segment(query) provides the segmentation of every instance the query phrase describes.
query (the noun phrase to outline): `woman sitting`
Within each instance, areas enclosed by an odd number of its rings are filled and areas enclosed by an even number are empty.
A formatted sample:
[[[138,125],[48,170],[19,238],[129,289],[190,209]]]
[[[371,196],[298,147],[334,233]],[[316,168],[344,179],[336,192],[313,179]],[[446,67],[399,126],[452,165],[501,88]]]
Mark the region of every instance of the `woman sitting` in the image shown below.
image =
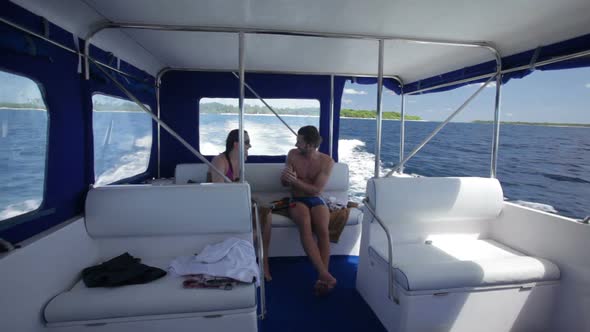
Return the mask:
[[[213,158],[212,162],[213,166],[219,170],[228,178],[234,182],[239,181],[240,168],[239,157],[239,129],[233,129],[228,135],[226,141],[226,147],[224,152]],[[259,208],[259,213],[262,230],[262,242],[264,257],[264,275],[266,282],[272,279],[270,272],[268,260],[268,251],[271,234],[271,210],[266,208]],[[213,170],[209,168],[208,176],[209,182],[224,182],[223,177]],[[244,160],[248,155],[248,151],[251,147],[250,140],[248,133],[244,130]],[[255,215],[253,210],[253,216]]]

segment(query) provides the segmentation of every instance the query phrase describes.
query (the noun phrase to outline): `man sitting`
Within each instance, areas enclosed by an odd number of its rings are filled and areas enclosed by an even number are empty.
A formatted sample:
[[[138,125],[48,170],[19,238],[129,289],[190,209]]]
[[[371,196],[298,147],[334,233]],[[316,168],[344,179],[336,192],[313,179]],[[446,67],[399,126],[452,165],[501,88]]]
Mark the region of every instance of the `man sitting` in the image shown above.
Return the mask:
[[[321,138],[317,129],[313,126],[304,126],[298,130],[296,148],[289,151],[285,167],[280,178],[284,186],[290,186],[292,197],[289,213],[299,229],[300,239],[304,249],[319,275],[314,288],[317,295],[326,294],[335,287],[337,281],[329,272],[330,245],[328,228],[330,215],[328,207],[320,195],[330,176],[334,163],[331,157],[317,150],[321,142]],[[313,233],[317,236],[318,242],[314,242]]]

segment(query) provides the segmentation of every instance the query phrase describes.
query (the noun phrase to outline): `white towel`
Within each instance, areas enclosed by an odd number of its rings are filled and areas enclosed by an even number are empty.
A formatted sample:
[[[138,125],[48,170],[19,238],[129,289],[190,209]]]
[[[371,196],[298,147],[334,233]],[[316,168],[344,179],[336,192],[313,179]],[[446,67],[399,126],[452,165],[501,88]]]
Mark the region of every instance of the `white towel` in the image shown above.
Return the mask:
[[[228,277],[243,282],[252,282],[255,278],[257,285],[259,282],[259,269],[256,263],[256,258],[253,245],[247,241],[235,238],[228,238],[222,242],[214,244],[208,245],[197,256],[180,256],[173,260],[170,265],[169,270],[178,275],[203,274],[220,277]]]

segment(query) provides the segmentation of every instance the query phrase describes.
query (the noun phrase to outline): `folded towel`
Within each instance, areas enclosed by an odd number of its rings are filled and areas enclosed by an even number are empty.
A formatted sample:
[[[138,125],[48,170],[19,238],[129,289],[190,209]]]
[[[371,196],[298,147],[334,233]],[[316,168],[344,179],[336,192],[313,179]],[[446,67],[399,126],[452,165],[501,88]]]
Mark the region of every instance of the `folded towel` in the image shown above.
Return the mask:
[[[169,269],[177,275],[183,275],[204,274],[212,276],[231,278],[243,282],[259,282],[259,270],[253,245],[247,241],[235,238],[229,238],[222,242],[206,246],[197,256],[182,256],[178,257],[171,262]]]

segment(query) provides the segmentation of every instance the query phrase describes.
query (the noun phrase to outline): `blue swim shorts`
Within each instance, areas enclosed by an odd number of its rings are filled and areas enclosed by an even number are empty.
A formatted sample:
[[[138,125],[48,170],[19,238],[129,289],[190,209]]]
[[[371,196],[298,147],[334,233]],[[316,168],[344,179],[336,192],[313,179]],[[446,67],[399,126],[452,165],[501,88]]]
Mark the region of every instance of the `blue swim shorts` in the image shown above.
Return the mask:
[[[292,197],[291,199],[291,203],[300,202],[306,205],[310,209],[316,206],[325,205],[326,205],[326,203],[323,199],[323,198],[316,196],[311,196],[307,197]]]

